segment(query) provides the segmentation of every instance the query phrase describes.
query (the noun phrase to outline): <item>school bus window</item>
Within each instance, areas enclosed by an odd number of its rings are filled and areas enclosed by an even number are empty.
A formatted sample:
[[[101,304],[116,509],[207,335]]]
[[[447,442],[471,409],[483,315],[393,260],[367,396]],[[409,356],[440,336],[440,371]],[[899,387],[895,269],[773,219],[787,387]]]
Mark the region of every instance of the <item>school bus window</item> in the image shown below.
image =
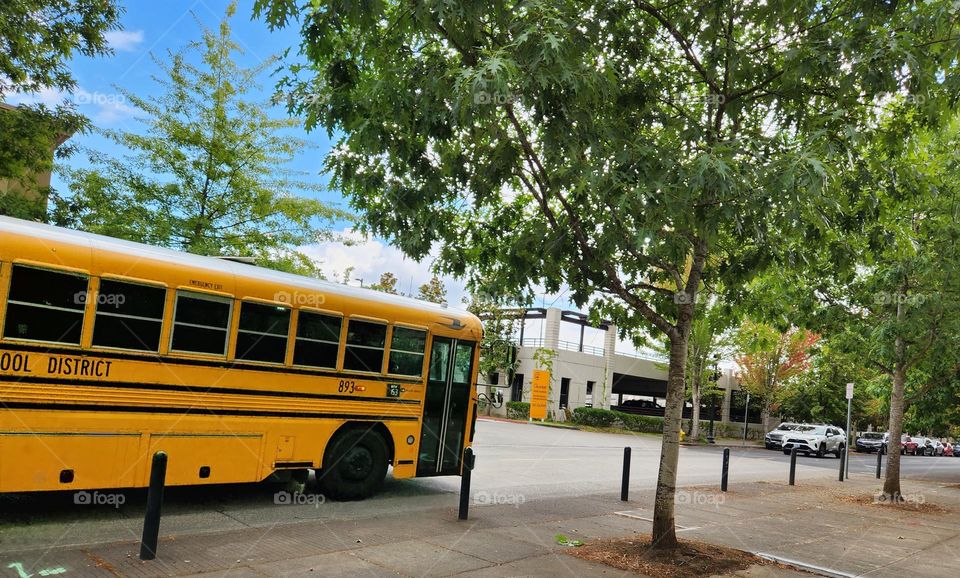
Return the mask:
[[[177,296],[171,345],[172,351],[225,355],[231,310],[231,299],[189,292],[179,292]]]
[[[284,363],[291,312],[289,308],[243,302],[241,307],[235,359],[276,363]]]
[[[88,278],[82,275],[14,265],[7,303],[7,311],[4,326],[4,337],[19,339],[79,345],[81,339],[84,307],[86,302]]]
[[[420,376],[422,372],[426,343],[426,332],[403,327],[394,327],[391,342],[388,373],[397,375]]]
[[[299,313],[293,363],[297,365],[330,368],[336,368],[342,322],[342,318],[334,316],[320,314],[303,311]]]
[[[382,369],[386,336],[386,325],[358,320],[351,320],[348,325],[344,363],[344,370],[348,370],[380,373]]]
[[[97,296],[93,341],[94,346],[117,348],[155,352],[159,350],[166,292],[164,288],[103,279]]]

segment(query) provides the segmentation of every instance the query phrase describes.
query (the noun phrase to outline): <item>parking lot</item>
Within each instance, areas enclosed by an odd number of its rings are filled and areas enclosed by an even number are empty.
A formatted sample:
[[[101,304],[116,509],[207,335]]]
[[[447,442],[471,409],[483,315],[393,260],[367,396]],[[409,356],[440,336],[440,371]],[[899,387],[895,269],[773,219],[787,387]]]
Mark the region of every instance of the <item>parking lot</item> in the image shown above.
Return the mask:
[[[619,492],[623,447],[632,447],[631,490],[638,492],[655,488],[661,439],[657,436],[608,434],[496,421],[480,420],[476,441],[477,467],[473,477],[474,504],[510,504],[579,496],[615,495]],[[167,489],[161,535],[182,538],[190,535],[241,528],[271,526],[307,520],[331,520],[368,519],[388,513],[413,512],[439,507],[456,508],[460,479],[454,477],[402,480],[388,478],[381,494],[362,502],[338,503],[304,495],[302,500],[276,500],[276,494],[290,488],[269,483]],[[0,496],[0,554],[56,545],[63,546],[139,539],[144,507],[144,491],[119,491],[123,503],[76,504],[72,492]],[[730,484],[733,491],[738,483],[763,481],[786,484],[790,460],[780,452],[754,448],[731,449]],[[679,486],[719,486],[722,447],[681,447]],[[902,469],[906,486],[911,479],[960,484],[960,458],[904,456]],[[798,457],[797,480],[828,480],[836,477],[840,461],[835,458]],[[874,475],[876,455],[852,454],[850,475],[861,478]]]

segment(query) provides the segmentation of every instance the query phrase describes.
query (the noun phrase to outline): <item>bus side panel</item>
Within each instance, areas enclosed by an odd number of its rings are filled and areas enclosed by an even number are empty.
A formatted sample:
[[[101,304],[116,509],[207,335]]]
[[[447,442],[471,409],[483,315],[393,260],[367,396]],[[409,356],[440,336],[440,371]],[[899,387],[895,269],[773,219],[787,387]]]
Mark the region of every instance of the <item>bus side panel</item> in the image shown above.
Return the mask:
[[[264,437],[260,434],[231,433],[225,434],[182,434],[158,433],[150,435],[149,449],[146,456],[145,478],[141,480],[140,485],[149,485],[150,458],[158,451],[163,451],[168,455],[167,480],[170,485],[204,483],[232,483],[258,481],[261,477],[260,468]]]

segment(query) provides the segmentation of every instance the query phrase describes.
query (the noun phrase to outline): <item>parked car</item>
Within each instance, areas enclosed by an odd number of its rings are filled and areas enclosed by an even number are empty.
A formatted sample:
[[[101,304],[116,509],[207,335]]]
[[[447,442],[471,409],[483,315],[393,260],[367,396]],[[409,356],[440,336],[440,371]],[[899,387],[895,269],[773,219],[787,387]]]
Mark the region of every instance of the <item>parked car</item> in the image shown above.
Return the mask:
[[[950,443],[945,443],[944,445],[943,456],[951,457],[955,455],[954,450],[954,445]]]
[[[917,441],[910,436],[904,434],[901,438],[901,455],[907,454],[916,455],[917,453],[918,445]]]
[[[766,449],[781,449],[783,444],[783,437],[790,432],[796,429],[800,424],[788,422],[784,422],[766,434],[765,433],[764,441]]]
[[[933,444],[934,454],[936,456],[943,456],[945,451],[945,445],[939,440],[932,440]]]
[[[792,449],[796,448],[798,452],[807,455],[814,454],[821,458],[827,453],[833,453],[838,459],[845,447],[845,433],[840,428],[824,425],[801,425],[786,435],[782,447],[784,454],[790,454]]]
[[[958,443],[953,444],[953,456],[956,457],[960,457],[960,442],[956,442]]]
[[[922,436],[912,436],[912,439],[917,442],[917,447],[913,455],[931,456],[935,455],[935,449],[933,440]]]
[[[855,451],[860,452],[866,452],[871,453],[879,451],[884,454],[887,449],[889,434],[881,432],[864,432],[855,440]]]

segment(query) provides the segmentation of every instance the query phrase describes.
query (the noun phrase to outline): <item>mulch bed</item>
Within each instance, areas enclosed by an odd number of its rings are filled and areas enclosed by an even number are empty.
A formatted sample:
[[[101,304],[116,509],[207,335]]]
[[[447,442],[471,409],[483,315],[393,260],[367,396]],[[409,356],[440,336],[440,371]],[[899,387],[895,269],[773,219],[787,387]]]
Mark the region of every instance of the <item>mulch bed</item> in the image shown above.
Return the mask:
[[[898,502],[889,501],[884,494],[877,494],[875,495],[852,495],[839,496],[839,500],[844,502],[867,506],[885,507],[904,511],[928,514],[941,514],[950,513],[951,510],[940,505],[914,499],[909,499]]]
[[[650,540],[649,536],[638,536],[629,538],[595,541],[578,548],[571,548],[567,550],[570,555],[587,560],[601,563],[620,569],[655,577],[672,578],[690,578],[728,574],[747,569],[755,565],[775,565],[774,563],[743,551],[705,543],[686,540],[682,540],[678,549],[671,552],[650,551]]]

